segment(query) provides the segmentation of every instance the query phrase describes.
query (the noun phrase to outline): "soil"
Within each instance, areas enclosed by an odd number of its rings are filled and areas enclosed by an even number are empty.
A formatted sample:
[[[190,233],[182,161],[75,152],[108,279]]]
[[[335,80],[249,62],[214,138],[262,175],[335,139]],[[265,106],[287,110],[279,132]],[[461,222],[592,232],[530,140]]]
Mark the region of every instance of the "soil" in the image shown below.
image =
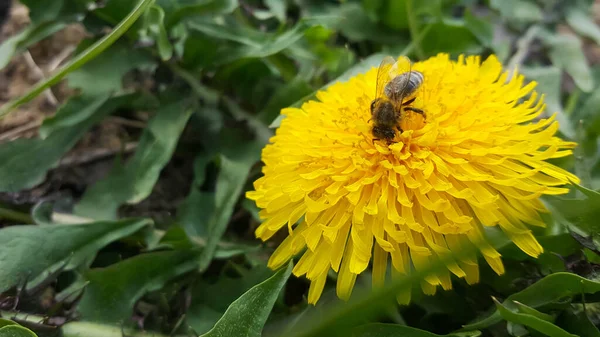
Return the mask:
[[[145,125],[145,120],[132,120],[112,115],[96,126],[70,151],[63,158],[56,168],[49,172],[45,182],[34,188],[16,193],[0,193],[0,201],[12,205],[32,206],[42,200],[56,200],[68,197],[76,199],[82,195],[86,188],[106,176],[113,166],[116,155],[122,154],[125,158],[135,150],[140,131]],[[29,48],[29,55],[23,54],[16,56],[5,68],[0,70],[0,106],[5,103],[24,94],[39,81],[69,60],[70,55],[75,48],[86,36],[84,28],[79,24],[72,24],[54,35],[43,40]],[[185,197],[189,189],[189,183],[192,179],[192,159],[184,163],[174,161],[164,169],[151,197],[137,205],[125,207],[123,211],[125,215],[164,217],[172,216],[181,200]],[[64,81],[52,88],[51,92],[43,94],[0,120],[0,143],[22,138],[36,137],[38,128],[43,119],[54,114],[60,106],[74,93]],[[9,13],[8,19],[0,29],[0,43],[24,29],[30,22],[27,8],[15,1]]]

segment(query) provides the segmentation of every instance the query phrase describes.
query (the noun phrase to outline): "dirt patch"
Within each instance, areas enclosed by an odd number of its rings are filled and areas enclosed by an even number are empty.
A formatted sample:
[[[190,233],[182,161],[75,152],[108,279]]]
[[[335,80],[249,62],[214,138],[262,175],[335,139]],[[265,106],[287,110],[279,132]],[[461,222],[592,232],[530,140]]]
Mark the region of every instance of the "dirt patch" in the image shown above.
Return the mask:
[[[22,96],[37,83],[65,62],[79,42],[86,36],[84,28],[79,24],[71,24],[61,31],[41,41],[22,54],[14,57],[8,65],[0,71],[0,105],[4,104],[12,99]],[[5,141],[23,137],[30,137],[36,134],[37,127],[45,117],[54,113],[57,107],[67,99],[72,93],[66,83],[62,82],[30,102],[22,106],[6,117],[0,120],[0,131],[3,135],[0,140]],[[28,9],[16,1],[10,11],[9,17],[0,32],[0,43],[20,32],[30,23]]]

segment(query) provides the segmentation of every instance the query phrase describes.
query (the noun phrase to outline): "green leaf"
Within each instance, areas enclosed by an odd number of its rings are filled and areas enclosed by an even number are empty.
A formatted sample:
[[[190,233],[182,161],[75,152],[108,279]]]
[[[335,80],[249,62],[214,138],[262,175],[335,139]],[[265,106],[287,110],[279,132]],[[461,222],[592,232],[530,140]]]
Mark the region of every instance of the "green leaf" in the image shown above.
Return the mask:
[[[244,184],[246,182],[250,168],[257,162],[260,156],[261,145],[256,142],[243,143],[240,140],[240,144],[226,149],[219,157],[220,168],[216,183],[216,188],[214,198],[214,210],[206,224],[207,242],[200,259],[200,270],[206,269],[214,255],[218,244],[226,229],[235,206],[243,190]]]
[[[95,219],[116,219],[118,207],[125,203],[138,203],[149,195],[159,176],[160,172],[170,159],[180,136],[191,114],[191,109],[188,107],[189,103],[185,100],[163,105],[149,123],[142,136],[135,154],[125,166],[119,165],[104,179],[87,189],[79,204],[75,208],[76,214]]]
[[[382,7],[383,11],[380,15],[382,21],[386,26],[396,30],[403,30],[408,28],[409,22],[408,16],[414,13],[408,13],[406,4],[408,0],[399,0],[397,1],[386,1],[386,4]]]
[[[232,336],[247,337],[260,337],[264,325],[280,292],[291,273],[292,267],[291,261],[286,268],[280,270],[274,275],[265,281],[253,287],[230,305],[225,313],[210,331],[202,335],[202,337],[228,337]]]
[[[573,139],[575,136],[575,131],[568,117],[564,111],[560,100],[561,72],[559,68],[552,66],[550,67],[524,67],[520,70],[529,80],[533,80],[537,82],[536,91],[545,95],[544,99],[547,107],[546,111],[548,115],[557,114],[556,118],[559,123],[559,130],[567,137]]]
[[[490,21],[489,18],[486,20],[477,16],[473,15],[470,10],[467,10],[464,15],[465,26],[479,41],[483,46],[490,47],[493,45],[494,31],[494,27]]]
[[[5,326],[0,328],[0,337],[37,337],[37,335],[32,331],[22,326],[16,325],[8,325],[10,326]]]
[[[275,118],[279,115],[281,109],[286,108],[314,91],[306,81],[299,77],[297,77],[274,92],[268,102],[260,113],[258,117],[263,123],[272,123]]]
[[[547,197],[548,202],[552,205],[555,212],[555,216],[559,219],[572,231],[586,238],[590,238],[598,249],[600,246],[600,227],[597,220],[600,215],[600,193],[583,187],[579,185],[574,185],[584,196],[584,198],[567,198],[555,196],[551,197]]]
[[[32,24],[19,33],[7,39],[0,44],[0,69],[4,68],[10,61],[14,55],[23,51],[35,43],[61,30],[66,26],[65,22],[50,21],[37,24]]]
[[[408,39],[392,29],[405,29],[407,25],[404,1],[390,1],[390,6],[395,6],[382,12],[383,14],[382,20],[385,25],[373,22],[360,4],[352,2],[347,2],[339,6],[331,7],[330,12],[324,13],[336,19],[328,23],[323,23],[326,27],[336,30],[353,42],[368,41],[387,44],[403,45],[408,44]]]
[[[264,265],[260,265],[248,270],[240,266],[235,268],[241,275],[235,278],[224,273],[216,282],[210,283],[204,280],[197,283],[192,289],[191,304],[186,314],[187,322],[194,330],[198,334],[203,334],[210,330],[226,311],[229,306],[238,298],[254,286],[273,276],[273,272]]]
[[[594,80],[587,60],[583,52],[582,43],[578,37],[571,35],[552,35],[550,33],[542,35],[546,44],[551,48],[549,55],[553,64],[560,68],[565,70],[573,79],[576,85],[584,92],[590,92],[594,87]]]
[[[287,1],[285,0],[265,0],[265,4],[274,15],[280,22],[285,22],[286,20]]]
[[[585,311],[574,312],[574,310],[565,310],[561,314],[557,319],[557,324],[565,329],[571,333],[575,334],[579,336],[592,337],[600,337],[600,331],[590,320],[587,315]]]
[[[480,52],[482,48],[472,30],[468,27],[464,21],[446,19],[431,25],[426,35],[422,40],[420,45],[427,56],[432,56],[438,53],[443,52],[452,54],[467,53],[476,53]]]
[[[71,270],[86,260],[94,256],[99,249],[112,242],[127,236],[150,224],[150,220],[140,219],[132,219],[113,222],[99,222],[73,225],[31,226],[13,226],[0,229],[0,260],[2,264],[0,271],[0,293],[27,280],[32,286],[45,277],[45,272],[50,273],[60,269]]]
[[[159,0],[159,4],[166,10],[168,7],[170,14],[168,15],[166,27],[171,27],[181,21],[191,17],[206,16],[210,15],[215,16],[221,14],[230,13],[234,11],[239,5],[237,0],[218,0],[196,1],[200,3],[190,2],[185,1]]]
[[[575,335],[571,334],[557,326],[547,321],[530,314],[513,312],[499,302],[496,301],[496,306],[498,311],[502,317],[508,321],[519,324],[521,324],[540,332],[549,337],[580,337]]]
[[[588,131],[593,132],[600,135],[600,87],[597,87],[587,98],[576,115],[585,120],[584,126]]]
[[[173,54],[173,48],[171,44],[166,30],[164,24],[165,15],[164,11],[161,7],[155,6],[151,6],[147,13],[146,21],[147,27],[151,35],[156,42],[159,54],[162,60],[165,61],[169,60]]]
[[[75,96],[71,98],[59,109],[55,115],[45,119],[40,127],[39,132],[40,137],[44,139],[51,135],[55,131],[63,132],[78,125],[94,116],[95,113],[107,102],[110,97],[110,94],[103,94],[98,96]]]
[[[600,45],[600,28],[594,21],[590,14],[585,12],[582,8],[575,6],[571,6],[567,11],[565,18],[567,22],[576,32],[593,40]]]
[[[595,293],[600,291],[600,282],[592,281],[571,273],[561,272],[549,275],[525,289],[508,297],[503,303],[505,304],[517,301],[533,308],[537,308],[549,304],[554,303],[562,299],[574,296],[582,293],[589,294]],[[501,321],[502,316],[497,309],[493,314],[484,319],[468,325],[463,326],[465,330],[479,330],[488,327]]]
[[[89,321],[107,323],[127,323],[131,316],[134,305],[145,293],[161,289],[171,279],[195,269],[197,265],[198,252],[191,250],[152,252],[133,257],[105,268],[93,269],[84,274],[85,278],[89,283],[79,303],[77,309],[83,319]]]
[[[378,67],[385,55],[377,53],[379,54],[374,54],[357,64],[329,83],[318,90],[307,96],[306,96],[290,106],[299,108],[305,101],[316,99],[316,92],[325,90],[331,85],[338,82],[345,82],[358,74],[367,72],[374,67]],[[270,128],[274,128],[279,127],[284,117],[283,115],[278,115],[276,119],[269,125]]]
[[[19,325],[16,322],[9,320],[1,318],[0,319],[0,328],[7,326],[14,325]]]
[[[542,320],[552,323],[554,323],[555,319],[555,317],[551,315],[541,312],[535,309],[516,301],[513,301],[513,303],[516,307],[519,313],[530,315]]]
[[[22,0],[20,2],[28,7],[29,11],[29,17],[34,24],[36,23],[52,21],[54,20],[67,22],[72,21],[81,20],[81,16],[84,16],[93,0],[55,0],[51,2],[40,0]]]
[[[207,165],[213,160],[213,156],[207,155],[199,155],[194,162],[194,179],[191,185],[190,191],[187,197],[178,210],[177,215],[178,221],[185,230],[188,235],[193,236],[199,236],[206,237],[208,233],[208,229],[206,225],[210,220],[210,218],[215,208],[215,201],[214,192],[204,191],[201,188],[205,180],[205,173]]]
[[[79,54],[48,78],[38,83],[24,95],[16,99],[12,100],[0,107],[0,119],[19,106],[32,100],[45,90],[56,84],[68,74],[77,69],[96,57],[115,42],[118,38],[126,32],[154,0],[141,0],[135,8],[107,35]]]
[[[93,96],[113,92],[119,92],[123,89],[122,81],[122,77],[130,71],[136,68],[148,66],[152,64],[152,59],[149,54],[139,49],[133,49],[126,42],[117,43],[102,53],[102,56],[90,61],[78,69],[71,72],[67,77],[68,82],[70,87],[80,89],[87,95]],[[89,44],[85,40],[82,45]]]
[[[0,191],[7,192],[14,192],[35,186],[43,181],[47,171],[55,166],[63,155],[72,148],[81,137],[94,125],[121,105],[125,104],[132,96],[121,96],[107,101],[107,96],[101,97],[74,97],[61,107],[54,118],[50,118],[47,124],[42,127],[41,135],[48,136],[44,139],[22,139],[0,144],[0,158],[5,158],[0,164],[0,175],[5,178],[0,180]],[[87,107],[79,110],[83,106]]]
[[[221,25],[205,22],[194,21],[189,23],[190,29],[200,32],[207,36],[220,41],[229,41],[234,43],[234,45],[221,43],[217,50],[213,60],[212,66],[226,64],[244,58],[264,58],[276,54],[289,47],[303,37],[305,32],[310,27],[307,23],[302,21],[297,24],[291,29],[276,35],[256,32],[231,25]]]
[[[443,335],[436,334],[423,330],[406,326],[394,324],[374,323],[362,325],[356,328],[353,331],[352,337],[396,337],[400,336],[421,337],[476,337],[482,334],[478,331],[471,331],[466,333],[462,333]]]
[[[543,13],[539,6],[532,1],[522,0],[490,0],[490,6],[500,11],[501,15],[505,18],[509,20],[521,23],[539,22],[543,20]]]

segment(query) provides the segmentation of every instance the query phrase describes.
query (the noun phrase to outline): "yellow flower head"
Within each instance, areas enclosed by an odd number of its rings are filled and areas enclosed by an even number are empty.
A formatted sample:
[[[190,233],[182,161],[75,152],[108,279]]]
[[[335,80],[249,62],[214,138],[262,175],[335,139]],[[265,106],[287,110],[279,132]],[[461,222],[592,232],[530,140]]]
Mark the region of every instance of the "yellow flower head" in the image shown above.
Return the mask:
[[[504,269],[499,253],[485,241],[483,226],[498,226],[525,253],[537,257],[543,250],[528,226],[545,226],[538,212],[548,212],[538,198],[544,194],[562,194],[568,190],[560,185],[579,181],[576,176],[543,160],[568,156],[575,144],[554,137],[559,125],[553,118],[539,119],[545,106],[534,90],[535,83],[524,84],[524,76],[515,74],[510,78],[494,55],[482,63],[477,56],[460,56],[457,61],[450,60],[448,55],[441,54],[422,62],[413,63],[412,69],[423,73],[424,80],[412,106],[425,112],[426,116],[411,112],[405,114],[393,142],[373,141],[370,106],[376,91],[377,68],[316,93],[319,101],[308,101],[299,108],[289,108],[281,111],[286,117],[262,155],[264,176],[254,182],[255,191],[247,192],[247,197],[257,202],[263,222],[256,231],[256,237],[266,241],[285,226],[290,233],[270,258],[269,266],[275,270],[297,254],[305,250],[293,271],[296,276],[305,275],[311,282],[308,298],[309,303],[316,303],[321,295],[330,268],[337,272],[337,295],[346,300],[350,295],[357,276],[372,264],[374,286],[383,284],[389,259],[393,276],[408,273],[412,267],[421,271],[436,259],[470,246],[477,248],[494,271],[502,275]],[[446,262],[447,270],[427,276],[421,283],[424,293],[433,294],[439,284],[445,289],[451,289],[450,272],[472,284],[478,281],[479,273],[476,256],[461,256],[456,262]],[[411,293],[399,294],[399,302],[408,303]]]

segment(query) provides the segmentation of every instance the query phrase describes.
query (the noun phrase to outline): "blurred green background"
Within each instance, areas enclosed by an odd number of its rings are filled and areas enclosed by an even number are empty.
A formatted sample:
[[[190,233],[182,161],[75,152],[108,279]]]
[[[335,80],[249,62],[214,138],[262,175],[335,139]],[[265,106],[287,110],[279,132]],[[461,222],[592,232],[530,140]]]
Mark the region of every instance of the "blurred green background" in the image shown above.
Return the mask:
[[[441,336],[600,336],[600,282],[596,281],[600,236],[600,214],[598,136],[600,132],[600,3],[589,0],[376,0],[372,1],[246,0],[22,0],[10,9],[0,36],[0,310],[0,336],[201,336]],[[278,126],[280,109],[312,99],[317,90],[377,66],[384,55],[406,55],[416,62],[439,53],[497,55],[508,70],[518,69],[537,84],[547,103],[546,117],[557,112],[561,137],[579,142],[575,155],[553,163],[575,172],[583,181],[568,197],[544,199],[553,214],[546,216],[548,227],[536,233],[546,252],[537,260],[529,258],[494,230],[488,233],[503,255],[507,273],[499,278],[482,262],[481,283],[472,287],[455,278],[453,290],[430,296],[419,295],[419,273],[372,294],[367,273],[359,278],[354,296],[348,304],[335,298],[333,274],[317,307],[306,305],[308,281],[290,276],[290,268],[275,272],[266,269],[267,258],[284,235],[264,244],[254,238],[258,209],[243,196],[261,174],[260,151]],[[413,304],[401,307],[389,301],[399,287],[414,286]]]

